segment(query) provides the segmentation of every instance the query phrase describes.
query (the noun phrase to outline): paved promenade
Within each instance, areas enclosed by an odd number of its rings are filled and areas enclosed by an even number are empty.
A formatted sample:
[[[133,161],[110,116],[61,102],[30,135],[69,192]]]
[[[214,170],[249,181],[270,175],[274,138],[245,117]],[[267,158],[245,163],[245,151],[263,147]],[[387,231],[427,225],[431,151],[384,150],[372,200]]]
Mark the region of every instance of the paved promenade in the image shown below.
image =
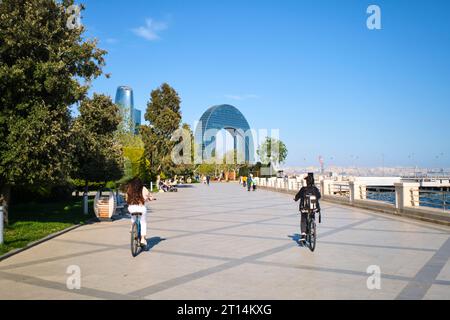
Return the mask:
[[[213,185],[209,187],[202,185],[180,189],[179,193],[158,195],[149,218],[149,250],[132,259],[129,247],[129,220],[122,220],[111,223],[100,223],[82,227],[15,256],[0,263],[0,299],[450,299],[450,228],[323,202],[323,222],[319,227],[318,245],[315,254],[298,245],[299,221],[296,204],[289,195],[260,190],[250,194],[236,184]],[[381,268],[381,290],[369,290],[367,286],[367,268],[373,264]],[[81,269],[81,290],[67,290],[67,268],[74,265]]]

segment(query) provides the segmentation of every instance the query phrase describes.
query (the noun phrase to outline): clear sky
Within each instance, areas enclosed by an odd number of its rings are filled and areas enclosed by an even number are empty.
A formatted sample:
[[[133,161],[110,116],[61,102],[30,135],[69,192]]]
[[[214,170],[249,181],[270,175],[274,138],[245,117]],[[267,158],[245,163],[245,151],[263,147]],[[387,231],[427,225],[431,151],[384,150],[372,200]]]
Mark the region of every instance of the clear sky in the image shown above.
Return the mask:
[[[287,165],[318,165],[318,156],[322,155],[327,164],[369,166],[381,166],[383,157],[387,166],[450,167],[450,1],[367,0],[213,0],[151,0],[84,0],[85,7],[82,22],[87,28],[87,36],[100,39],[100,47],[108,51],[106,72],[112,73],[111,79],[100,78],[93,83],[93,91],[109,94],[114,98],[116,87],[129,84],[134,90],[136,107],[145,110],[151,90],[166,81],[178,91],[182,99],[183,121],[192,125],[209,106],[227,103],[238,107],[254,129],[280,129],[280,136],[290,150]],[[370,4],[380,5],[382,30],[369,30],[366,25],[367,9]]]

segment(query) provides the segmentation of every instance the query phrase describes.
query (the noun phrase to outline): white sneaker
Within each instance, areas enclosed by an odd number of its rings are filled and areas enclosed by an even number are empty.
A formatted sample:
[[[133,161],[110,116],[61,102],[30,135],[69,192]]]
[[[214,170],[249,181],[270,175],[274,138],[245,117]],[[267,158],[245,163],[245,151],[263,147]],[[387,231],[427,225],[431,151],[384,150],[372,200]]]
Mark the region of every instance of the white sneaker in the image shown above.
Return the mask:
[[[141,245],[146,246],[147,246],[147,242],[144,236],[141,237],[141,243],[140,241]]]

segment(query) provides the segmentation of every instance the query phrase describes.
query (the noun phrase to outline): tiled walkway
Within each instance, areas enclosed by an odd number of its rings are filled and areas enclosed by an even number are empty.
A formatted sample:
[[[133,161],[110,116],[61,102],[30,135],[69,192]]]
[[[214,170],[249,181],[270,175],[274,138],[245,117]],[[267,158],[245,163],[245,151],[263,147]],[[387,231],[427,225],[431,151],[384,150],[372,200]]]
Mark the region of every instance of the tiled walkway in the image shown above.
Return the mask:
[[[319,299],[450,299],[450,228],[323,202],[323,223],[318,227],[319,239],[315,254],[298,245],[299,221],[297,206],[291,196],[267,191],[247,192],[234,183],[208,186],[201,185],[182,189],[177,193],[159,195],[148,218],[149,251],[141,253],[137,258],[132,258],[129,247],[129,220],[95,224],[83,227],[24,252],[0,263],[0,299]],[[73,265],[79,266],[81,271],[81,290],[67,290],[67,268]],[[380,290],[369,290],[367,268],[372,265],[379,266],[382,273]]]

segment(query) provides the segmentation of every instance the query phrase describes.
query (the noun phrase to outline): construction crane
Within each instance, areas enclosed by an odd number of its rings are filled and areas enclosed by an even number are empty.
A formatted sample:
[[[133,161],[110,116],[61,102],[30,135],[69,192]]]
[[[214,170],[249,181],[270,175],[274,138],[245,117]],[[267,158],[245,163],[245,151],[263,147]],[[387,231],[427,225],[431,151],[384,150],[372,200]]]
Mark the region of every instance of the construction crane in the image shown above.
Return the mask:
[[[320,173],[323,174],[324,174],[324,160],[322,156],[320,154],[319,158],[320,168]]]

